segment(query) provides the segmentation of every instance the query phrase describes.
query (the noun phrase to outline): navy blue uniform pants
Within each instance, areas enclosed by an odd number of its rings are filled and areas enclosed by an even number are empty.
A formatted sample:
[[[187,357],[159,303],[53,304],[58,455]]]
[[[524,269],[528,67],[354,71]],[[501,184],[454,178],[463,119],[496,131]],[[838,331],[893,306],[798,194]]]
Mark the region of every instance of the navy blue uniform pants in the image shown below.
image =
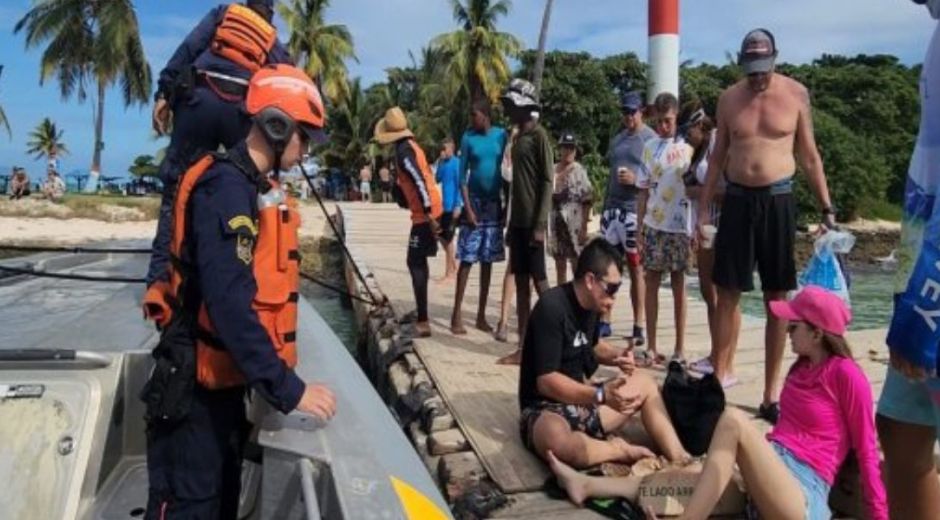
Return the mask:
[[[187,418],[173,425],[150,424],[147,433],[147,461],[149,488],[146,520],[233,520],[237,519],[243,449],[251,427],[246,418],[244,387],[210,391],[196,385],[191,412]]]
[[[216,151],[222,144],[227,150],[246,137],[251,127],[251,119],[243,109],[243,101],[223,99],[207,86],[196,85],[189,98],[177,101],[173,108],[174,120],[170,143],[166,150],[165,157],[160,166],[159,175],[164,186],[157,230],[152,246],[153,250],[146,279],[148,285],[159,279],[166,280],[169,260],[169,248],[172,231],[172,211],[179,178],[193,162],[209,152]]]

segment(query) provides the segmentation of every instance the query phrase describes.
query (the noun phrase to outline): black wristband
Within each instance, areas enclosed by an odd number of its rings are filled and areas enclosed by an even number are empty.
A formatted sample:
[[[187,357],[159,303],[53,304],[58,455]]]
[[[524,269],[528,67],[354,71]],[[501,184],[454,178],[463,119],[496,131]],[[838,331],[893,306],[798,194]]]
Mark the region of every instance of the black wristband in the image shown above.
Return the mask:
[[[835,209],[831,206],[827,206],[827,207],[822,208],[821,213],[823,215],[829,215],[827,214],[835,215],[836,213]]]

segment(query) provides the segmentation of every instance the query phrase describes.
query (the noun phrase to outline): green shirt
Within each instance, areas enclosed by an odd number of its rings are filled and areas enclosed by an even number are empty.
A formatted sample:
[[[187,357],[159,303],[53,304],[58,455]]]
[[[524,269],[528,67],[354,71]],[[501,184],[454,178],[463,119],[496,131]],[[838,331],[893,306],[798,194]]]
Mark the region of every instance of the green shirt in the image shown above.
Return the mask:
[[[510,227],[543,230],[547,228],[548,217],[551,205],[554,157],[550,140],[546,131],[540,124],[531,130],[519,133],[512,147],[511,154],[513,173],[511,218]]]

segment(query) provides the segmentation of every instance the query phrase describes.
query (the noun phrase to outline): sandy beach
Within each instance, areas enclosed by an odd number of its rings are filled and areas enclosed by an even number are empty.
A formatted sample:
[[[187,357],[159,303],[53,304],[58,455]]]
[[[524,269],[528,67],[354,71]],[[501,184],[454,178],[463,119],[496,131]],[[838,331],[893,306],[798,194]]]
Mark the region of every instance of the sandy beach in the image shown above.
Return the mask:
[[[151,220],[112,222],[82,218],[19,217],[0,216],[0,244],[51,243],[69,245],[73,245],[112,240],[152,239],[156,231],[157,221]],[[305,203],[300,206],[303,224],[300,233],[302,237],[318,237],[331,235],[321,210],[315,204]],[[332,204],[328,204],[326,208],[331,209]]]

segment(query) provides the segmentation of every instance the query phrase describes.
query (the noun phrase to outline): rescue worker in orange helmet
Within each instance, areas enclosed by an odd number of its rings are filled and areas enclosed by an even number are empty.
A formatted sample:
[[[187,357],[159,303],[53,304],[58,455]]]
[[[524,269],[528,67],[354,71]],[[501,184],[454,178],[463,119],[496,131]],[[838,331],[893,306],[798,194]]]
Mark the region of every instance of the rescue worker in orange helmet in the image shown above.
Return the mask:
[[[329,420],[337,410],[334,393],[323,385],[306,383],[292,370],[297,361],[296,335],[299,265],[297,231],[300,224],[296,204],[278,184],[278,173],[297,165],[310,140],[322,138],[325,113],[318,89],[302,71],[288,64],[264,67],[251,78],[245,104],[253,122],[247,137],[224,153],[207,154],[183,174],[174,203],[170,251],[172,258],[166,273],[169,283],[163,294],[148,292],[145,302],[146,313],[161,329],[161,339],[153,354],[156,365],[142,395],[147,407],[147,457],[149,484],[147,519],[196,518],[237,518],[242,450],[250,430],[245,407],[245,395],[250,389],[284,414],[296,410]]]
[[[160,163],[159,176],[165,188],[157,232],[153,244],[153,253],[147,276],[148,286],[159,280],[168,261],[168,246],[170,230],[169,216],[178,178],[194,160],[222,145],[227,149],[246,137],[252,120],[241,110],[251,74],[267,64],[293,63],[290,54],[277,39],[277,30],[271,23],[275,0],[248,0],[244,4],[236,3],[214,7],[190,33],[176,50],[159,76],[153,111],[153,128],[160,136],[168,133],[172,113],[172,131],[164,160]]]
[[[427,309],[429,269],[427,258],[437,254],[437,239],[441,232],[438,222],[443,212],[442,197],[434,176],[427,162],[425,154],[408,128],[406,116],[399,107],[391,107],[377,124],[374,131],[374,138],[379,144],[393,146],[397,174],[393,194],[400,206],[410,209],[412,225],[408,242],[407,264],[411,277],[416,303],[416,332],[419,337],[431,336],[431,331]]]

